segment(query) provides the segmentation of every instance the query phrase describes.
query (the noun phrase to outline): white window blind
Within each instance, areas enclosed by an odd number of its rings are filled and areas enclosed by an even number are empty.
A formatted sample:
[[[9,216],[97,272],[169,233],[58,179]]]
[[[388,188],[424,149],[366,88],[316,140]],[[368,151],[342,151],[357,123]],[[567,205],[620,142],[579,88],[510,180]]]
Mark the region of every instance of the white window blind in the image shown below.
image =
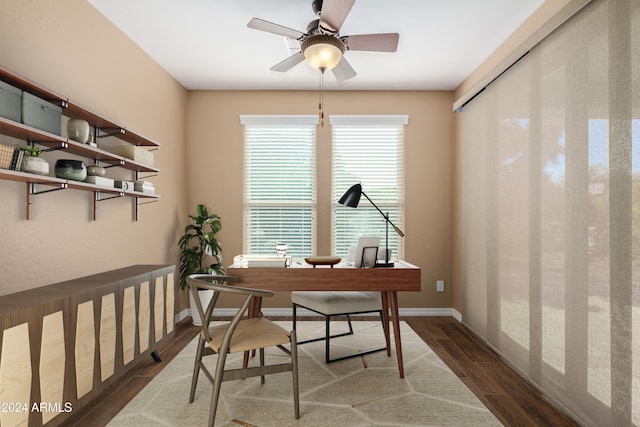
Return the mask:
[[[244,253],[255,254],[275,254],[276,243],[285,243],[288,247],[288,255],[300,257],[315,255],[316,215],[316,126],[319,119],[315,116],[241,116],[241,122],[244,126],[244,232]]]
[[[332,132],[332,253],[342,257],[346,257],[349,247],[356,244],[361,236],[380,236],[380,248],[385,246],[386,225],[383,217],[363,195],[357,208],[344,207],[337,202],[347,189],[360,182],[364,193],[384,212],[388,213],[390,220],[404,232],[404,126],[408,121],[407,115],[373,116],[339,116],[331,115],[330,120]],[[403,242],[390,225],[389,230],[389,247],[392,251],[392,259],[402,259],[404,250]]]

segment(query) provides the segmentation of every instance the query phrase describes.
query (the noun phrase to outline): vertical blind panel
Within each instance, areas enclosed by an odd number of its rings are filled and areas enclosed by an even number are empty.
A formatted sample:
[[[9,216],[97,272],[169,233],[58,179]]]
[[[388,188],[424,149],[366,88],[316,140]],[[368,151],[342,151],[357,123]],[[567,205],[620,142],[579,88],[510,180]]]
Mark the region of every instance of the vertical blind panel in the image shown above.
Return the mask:
[[[488,251],[497,261],[493,268],[492,276],[495,280],[496,288],[494,292],[499,295],[500,314],[497,321],[502,332],[498,339],[501,346],[516,350],[510,352],[510,357],[521,365],[528,366],[528,355],[529,343],[529,225],[529,132],[528,91],[524,90],[518,79],[514,79],[510,74],[503,79],[497,91],[497,98],[501,100],[496,106],[496,114],[499,125],[492,130],[496,132],[496,138],[492,138],[489,143],[489,156],[495,176],[490,176],[490,188],[494,189],[489,200],[495,210],[495,215],[490,223],[493,237],[489,242]],[[527,71],[523,69],[519,73],[524,73],[526,78]]]
[[[313,255],[315,244],[316,202],[316,124],[298,124],[292,119],[291,124],[245,124],[244,222],[244,252],[252,254],[274,254],[276,243],[287,243],[289,255],[301,257]]]
[[[385,244],[386,225],[382,216],[363,195],[358,206],[355,210],[336,203],[346,190],[355,184],[360,183],[364,191],[369,197],[383,212],[388,213],[391,221],[404,231],[404,129],[403,124],[393,123],[385,124],[385,117],[377,117],[377,123],[348,123],[332,124],[332,199],[334,204],[332,214],[332,252],[339,256],[346,256],[349,247],[356,244],[361,236],[379,236],[381,249]],[[404,249],[402,238],[401,239],[390,226],[388,246],[392,251],[392,258],[402,258]]]
[[[544,40],[463,108],[461,122],[462,225],[463,321],[484,338],[550,396],[562,403],[587,425],[640,425],[640,2],[636,0],[595,0]]]

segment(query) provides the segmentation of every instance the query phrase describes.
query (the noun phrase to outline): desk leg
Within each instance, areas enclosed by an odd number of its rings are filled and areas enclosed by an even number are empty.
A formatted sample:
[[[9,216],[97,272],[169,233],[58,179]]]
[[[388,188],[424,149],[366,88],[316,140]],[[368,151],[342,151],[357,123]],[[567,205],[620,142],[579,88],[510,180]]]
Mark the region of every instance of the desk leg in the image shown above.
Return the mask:
[[[400,378],[404,378],[404,374],[403,361],[399,319],[397,297],[397,291],[389,291],[389,303],[391,311],[392,320],[394,331],[394,335],[396,347],[396,353],[398,361],[398,366]]]
[[[383,329],[385,337],[386,343],[387,356],[391,356],[390,334],[389,327],[389,297],[387,291],[382,291],[381,293],[382,299],[382,303]]]

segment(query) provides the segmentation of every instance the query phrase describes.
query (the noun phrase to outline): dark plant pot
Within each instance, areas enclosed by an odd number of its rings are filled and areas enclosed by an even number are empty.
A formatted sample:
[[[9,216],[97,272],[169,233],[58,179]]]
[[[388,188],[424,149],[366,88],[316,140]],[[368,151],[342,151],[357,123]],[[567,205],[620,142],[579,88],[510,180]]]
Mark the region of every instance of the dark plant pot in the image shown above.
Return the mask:
[[[78,181],[84,181],[87,176],[87,170],[86,166],[84,162],[80,160],[64,159],[60,159],[56,161],[54,169],[55,175],[56,177],[66,179]]]

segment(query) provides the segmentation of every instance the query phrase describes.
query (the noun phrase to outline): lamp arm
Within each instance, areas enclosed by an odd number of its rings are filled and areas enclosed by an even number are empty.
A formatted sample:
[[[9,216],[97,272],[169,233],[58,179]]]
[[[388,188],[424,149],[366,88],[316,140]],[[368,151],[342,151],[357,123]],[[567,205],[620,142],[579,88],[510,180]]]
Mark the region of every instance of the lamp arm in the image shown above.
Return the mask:
[[[378,211],[385,219],[389,224],[391,224],[394,229],[394,230],[400,237],[404,237],[404,233],[390,220],[387,214],[383,213],[379,207],[368,197],[364,191],[360,193],[365,196],[365,197]]]

